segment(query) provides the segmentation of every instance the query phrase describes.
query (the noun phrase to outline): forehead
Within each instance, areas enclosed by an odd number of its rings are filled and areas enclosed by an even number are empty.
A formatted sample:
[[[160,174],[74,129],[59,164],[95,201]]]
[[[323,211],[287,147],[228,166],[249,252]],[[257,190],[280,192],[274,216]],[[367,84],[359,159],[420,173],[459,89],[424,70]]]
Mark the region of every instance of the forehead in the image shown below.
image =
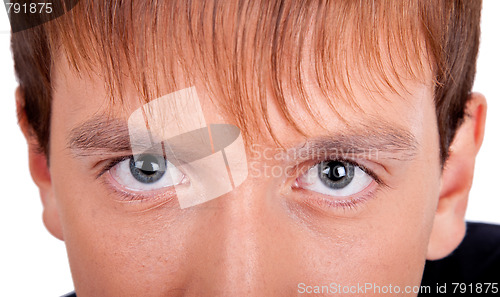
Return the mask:
[[[362,5],[358,2],[342,1],[316,6],[295,1],[285,1],[282,7],[267,1],[252,1],[240,4],[229,1],[220,2],[204,1],[188,5],[186,1],[164,3],[148,8],[147,0],[120,6],[83,0],[75,9],[56,22],[53,39],[61,58],[56,63],[54,78],[66,70],[103,82],[106,106],[110,111],[118,106],[136,106],[186,87],[195,86],[205,94],[207,101],[217,101],[218,110],[248,133],[262,126],[270,128],[270,109],[299,130],[304,116],[313,120],[334,113],[345,123],[344,114],[369,114],[373,111],[388,107],[387,102],[392,102],[394,107],[406,98],[418,98],[423,87],[428,94],[432,86],[432,67],[420,29],[419,17],[407,11],[418,12],[417,5],[407,2],[388,3],[375,1]]]

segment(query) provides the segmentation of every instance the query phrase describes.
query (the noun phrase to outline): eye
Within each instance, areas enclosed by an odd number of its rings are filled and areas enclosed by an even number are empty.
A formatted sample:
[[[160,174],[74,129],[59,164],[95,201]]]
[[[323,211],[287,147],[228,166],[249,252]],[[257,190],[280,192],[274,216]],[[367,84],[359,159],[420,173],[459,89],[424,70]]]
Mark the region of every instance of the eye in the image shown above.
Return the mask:
[[[321,162],[312,167],[304,174],[297,179],[296,184],[299,187],[311,191],[326,195],[337,197],[344,197],[356,195],[356,194],[361,192],[371,184],[374,179],[362,169],[358,166],[346,161],[334,160],[330,160]]]
[[[133,157],[130,157],[114,165],[109,171],[112,178],[122,186],[133,191],[147,191],[156,190],[177,185],[184,181],[184,176],[182,172],[162,156],[158,156],[153,154],[144,154]]]

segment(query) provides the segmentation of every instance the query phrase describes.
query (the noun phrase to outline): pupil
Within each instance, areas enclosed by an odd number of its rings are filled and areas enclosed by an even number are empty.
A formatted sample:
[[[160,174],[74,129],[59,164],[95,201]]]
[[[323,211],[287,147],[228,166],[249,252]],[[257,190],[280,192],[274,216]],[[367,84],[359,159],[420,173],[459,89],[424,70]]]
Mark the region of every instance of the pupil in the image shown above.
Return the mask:
[[[341,179],[346,176],[346,170],[343,164],[336,164],[330,172],[331,173],[327,176],[331,179],[335,181],[337,181]]]
[[[150,155],[140,157],[136,163],[136,168],[137,168],[142,172],[147,175],[151,175],[156,173],[157,170],[158,172],[159,166],[156,159],[156,158]],[[155,171],[155,167],[157,168]]]
[[[145,154],[137,157],[135,161],[133,157],[130,160],[130,170],[133,177],[140,182],[145,183],[152,183],[158,180],[165,174],[166,166],[166,161],[164,158],[149,154]]]
[[[345,187],[350,184],[354,177],[355,166],[347,162],[335,161],[325,161],[320,164],[319,168],[319,172],[320,180],[327,186],[334,189],[340,189]]]
[[[143,173],[147,175],[151,175],[155,173],[154,171],[150,170],[140,169],[142,172]]]

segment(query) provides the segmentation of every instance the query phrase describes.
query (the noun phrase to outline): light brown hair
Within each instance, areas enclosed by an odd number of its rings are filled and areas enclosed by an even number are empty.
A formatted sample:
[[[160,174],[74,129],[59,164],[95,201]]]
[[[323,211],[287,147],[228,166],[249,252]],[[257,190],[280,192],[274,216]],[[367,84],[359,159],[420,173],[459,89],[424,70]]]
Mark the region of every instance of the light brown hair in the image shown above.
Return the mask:
[[[419,79],[427,68],[433,72],[434,93],[442,162],[446,160],[450,144],[464,117],[465,106],[473,84],[480,32],[481,1],[424,0],[420,1],[307,1],[303,0],[209,1],[184,0],[178,1],[119,1],[81,0],[72,10],[53,21],[12,35],[12,47],[18,80],[25,97],[24,108],[28,120],[43,152],[48,154],[49,146],[53,69],[55,62],[64,55],[77,72],[103,72],[112,102],[120,100],[126,74],[134,84],[137,93],[147,101],[165,93],[175,91],[179,82],[173,70],[175,65],[183,68],[183,80],[193,81],[196,75],[203,77],[209,89],[218,97],[217,104],[229,114],[236,115],[234,120],[246,135],[262,121],[273,136],[267,113],[268,90],[289,122],[302,133],[287,105],[286,88],[292,88],[306,108],[311,97],[305,92],[303,72],[305,63],[313,63],[313,81],[322,91],[333,110],[340,100],[357,109],[356,100],[351,91],[351,72],[360,73],[360,82],[375,90],[404,88],[401,77]]]

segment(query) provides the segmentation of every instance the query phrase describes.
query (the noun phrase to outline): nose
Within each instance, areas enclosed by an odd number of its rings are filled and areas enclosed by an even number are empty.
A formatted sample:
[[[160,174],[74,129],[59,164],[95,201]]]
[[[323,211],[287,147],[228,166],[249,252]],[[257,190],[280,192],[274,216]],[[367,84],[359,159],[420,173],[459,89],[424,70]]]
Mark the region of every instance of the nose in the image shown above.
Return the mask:
[[[287,216],[279,199],[271,188],[254,181],[247,181],[230,193],[201,205],[197,211],[203,219],[198,221],[198,228],[203,234],[189,243],[194,247],[192,260],[193,271],[187,286],[186,295],[201,296],[293,296],[295,292],[286,292],[283,288],[293,288],[287,282],[294,279],[293,265],[297,262],[294,255],[298,254],[294,249],[294,240],[289,231]]]

